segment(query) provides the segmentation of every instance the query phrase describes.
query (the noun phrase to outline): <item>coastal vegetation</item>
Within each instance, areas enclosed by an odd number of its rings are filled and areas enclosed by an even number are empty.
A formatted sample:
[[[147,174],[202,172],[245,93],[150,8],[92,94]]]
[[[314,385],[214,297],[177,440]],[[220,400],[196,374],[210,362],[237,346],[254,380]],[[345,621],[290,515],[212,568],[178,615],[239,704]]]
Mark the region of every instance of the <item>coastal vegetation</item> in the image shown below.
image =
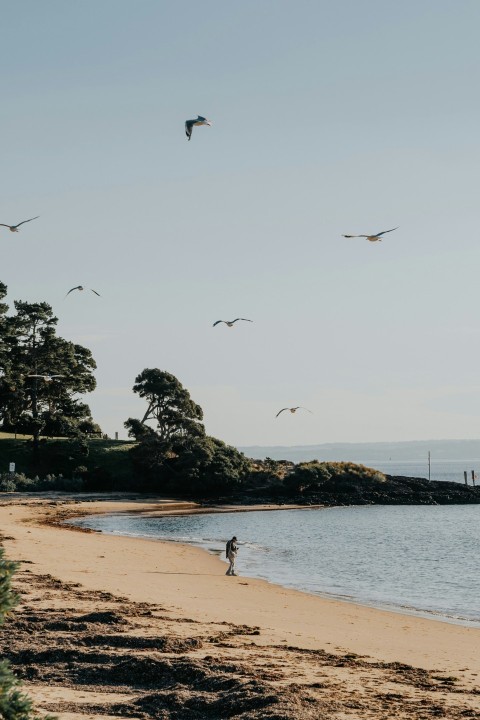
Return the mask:
[[[34,458],[32,452],[32,436],[20,436],[9,433],[0,433],[0,487],[3,491],[50,490],[79,491],[120,491],[134,488],[134,470],[128,451],[134,446],[133,442],[83,436],[68,438],[40,438],[38,455]],[[10,463],[15,463],[15,473],[9,473]]]
[[[86,493],[91,492],[130,492],[158,494],[196,499],[206,503],[226,502],[240,504],[268,503],[310,505],[397,504],[421,504],[480,503],[480,488],[452,482],[432,481],[422,478],[393,477],[363,465],[352,463],[312,461],[298,464],[285,460],[250,460],[215,438],[203,435],[196,439],[168,446],[164,456],[160,442],[153,431],[146,431],[144,440],[129,442],[91,438],[85,440],[87,453],[80,458],[75,456],[75,439],[40,439],[41,472],[34,474],[28,471],[31,455],[31,437],[20,438],[0,432],[0,492],[39,492],[52,491]],[[11,461],[16,462],[16,472],[7,472]]]
[[[143,482],[143,488],[154,491],[199,495],[216,495],[237,489],[245,480],[250,470],[250,462],[242,453],[218,439],[207,435],[203,423],[203,410],[191,398],[189,393],[173,374],[155,368],[145,370],[137,376],[133,391],[148,403],[142,420],[129,418],[124,425],[137,444],[131,451],[135,467]]]
[[[27,695],[20,690],[18,681],[12,672],[10,664],[7,660],[0,660],[0,717],[6,720],[32,720],[35,716],[32,710],[32,704]],[[0,544],[0,626],[4,623],[6,616],[16,604],[18,599],[11,586],[11,579],[19,564],[5,558],[3,549]]]
[[[128,442],[113,440],[102,434],[82,396],[95,389],[95,361],[89,349],[59,337],[56,332],[57,319],[48,303],[15,301],[13,313],[4,301],[7,287],[0,282],[0,430],[0,492],[29,491],[98,492],[125,491],[190,497],[206,501],[265,502],[312,504],[415,503],[480,502],[479,488],[467,488],[456,483],[430,483],[423,479],[392,478],[374,469],[350,462],[323,462],[316,460],[296,464],[283,460],[252,460],[220,439],[207,435],[203,422],[203,411],[173,374],[158,368],[146,368],[136,378],[132,391],[146,402],[142,418],[128,418],[124,424],[130,438]]]
[[[53,437],[58,436],[77,437],[80,441],[84,434],[100,434],[101,430],[93,421],[89,407],[78,397],[95,389],[96,383],[93,373],[96,365],[90,350],[78,344],[65,340],[56,334],[57,319],[53,314],[52,308],[45,302],[29,303],[15,300],[13,314],[8,314],[9,307],[6,303],[0,302],[0,420],[3,430],[32,435],[32,454],[38,457],[41,436]],[[7,287],[0,282],[0,301],[6,297]]]

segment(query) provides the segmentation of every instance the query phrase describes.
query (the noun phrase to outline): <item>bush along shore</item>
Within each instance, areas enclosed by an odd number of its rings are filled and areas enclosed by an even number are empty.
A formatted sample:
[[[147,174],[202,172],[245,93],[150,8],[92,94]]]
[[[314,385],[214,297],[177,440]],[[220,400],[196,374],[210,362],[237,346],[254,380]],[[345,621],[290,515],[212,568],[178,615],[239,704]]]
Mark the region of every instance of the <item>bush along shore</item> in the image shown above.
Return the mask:
[[[473,504],[480,503],[480,487],[469,486],[454,482],[432,481],[422,478],[386,475],[369,468],[351,463],[323,463],[314,462],[297,464],[282,483],[270,483],[261,487],[251,487],[235,494],[235,501],[241,504],[268,502],[308,505],[325,505],[329,506],[382,504],[387,505],[400,505]]]
[[[114,473],[108,473],[108,483],[105,483],[105,472],[97,466],[95,472],[87,472],[85,468],[71,474],[50,474],[31,478],[22,473],[0,473],[0,492],[43,492],[52,491],[81,493],[98,492],[134,492],[192,499],[207,504],[227,503],[240,505],[265,504],[325,505],[330,506],[346,505],[389,504],[401,505],[412,504],[465,504],[480,503],[480,488],[454,482],[432,481],[422,478],[386,475],[372,468],[349,462],[324,462],[314,461],[296,464],[288,461],[254,460],[243,458],[244,470],[233,482],[230,477],[224,484],[218,476],[214,484],[197,482],[193,486],[189,477],[186,482],[180,473],[172,480],[171,473],[163,474],[160,466],[156,473],[145,476],[121,447],[121,454],[125,463],[131,462],[131,471],[127,481],[124,466],[121,480],[117,484]]]
[[[25,388],[24,404],[14,401],[18,394],[18,384],[25,381],[25,372],[14,378],[15,393],[7,392],[0,399],[0,422],[4,417],[0,433],[0,468],[13,471],[0,473],[0,492],[132,492],[186,498],[207,503],[224,502],[242,504],[263,503],[312,505],[480,503],[480,488],[449,482],[428,481],[422,478],[391,477],[371,468],[351,462],[323,462],[316,460],[298,463],[272,459],[254,460],[217,438],[207,435],[203,422],[203,411],[175,376],[158,368],[146,368],[136,377],[133,390],[146,404],[142,418],[129,418],[124,424],[130,438],[127,442],[92,436],[100,428],[88,423],[59,424],[50,417],[48,409],[64,400],[62,388],[50,383],[44,399],[46,410],[42,421],[31,413],[32,396],[38,409],[39,401],[37,383]],[[11,426],[27,433],[21,438],[8,431]],[[88,379],[93,360],[89,360],[88,368],[79,374]],[[18,363],[13,363],[10,370],[18,375]],[[43,433],[60,433],[55,438],[39,435]],[[82,418],[87,412],[87,406],[80,407]],[[47,312],[45,322],[55,322]]]
[[[274,493],[259,489],[236,493],[234,497],[229,497],[228,501],[246,505],[250,503],[269,503],[307,505],[434,505],[456,505],[480,503],[480,488],[467,486],[454,482],[430,481],[420,478],[386,475],[384,483],[378,487],[368,487],[359,482],[339,487],[326,483],[323,487],[313,488],[305,488],[297,492],[284,493],[276,489]]]

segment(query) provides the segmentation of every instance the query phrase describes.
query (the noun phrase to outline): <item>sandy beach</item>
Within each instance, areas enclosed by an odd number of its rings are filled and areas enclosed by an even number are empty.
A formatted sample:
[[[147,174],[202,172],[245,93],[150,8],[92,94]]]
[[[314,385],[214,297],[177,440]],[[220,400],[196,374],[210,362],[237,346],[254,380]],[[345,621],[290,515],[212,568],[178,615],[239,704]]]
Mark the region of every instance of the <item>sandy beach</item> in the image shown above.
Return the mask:
[[[61,526],[64,518],[103,512],[195,512],[195,504],[130,498],[111,500],[41,499],[3,495],[0,502],[0,531],[7,558],[21,562],[14,582],[22,600],[1,631],[2,648],[40,711],[54,712],[64,718],[305,718],[480,718],[480,630],[309,595],[247,577],[225,577],[226,563],[198,548],[172,543],[110,536]]]

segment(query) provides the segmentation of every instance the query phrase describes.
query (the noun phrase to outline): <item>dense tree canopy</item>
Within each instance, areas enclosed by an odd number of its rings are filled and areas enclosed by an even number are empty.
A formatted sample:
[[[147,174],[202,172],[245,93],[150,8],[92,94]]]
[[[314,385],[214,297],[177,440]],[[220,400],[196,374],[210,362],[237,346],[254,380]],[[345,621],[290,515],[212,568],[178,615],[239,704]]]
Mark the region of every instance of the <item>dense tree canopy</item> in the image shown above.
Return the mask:
[[[205,433],[203,426],[200,421],[204,418],[201,407],[193,402],[188,392],[181,384],[175,376],[165,371],[154,369],[145,369],[136,379],[133,389],[139,396],[147,401],[147,409],[139,425],[137,421],[130,419],[125,423],[130,435],[138,439],[138,435],[145,433],[144,426],[149,421],[153,421],[156,426],[156,436],[162,442],[169,443],[181,437],[199,436]]]
[[[148,481],[151,488],[198,494],[220,493],[242,482],[249,468],[249,463],[244,456],[235,449],[214,438],[207,436],[202,422],[203,412],[199,405],[193,402],[188,392],[173,374],[157,369],[145,369],[136,379],[133,390],[147,401],[147,409],[142,420],[129,418],[125,423],[130,435],[140,442],[133,452],[137,466]]]
[[[91,432],[99,429],[93,422],[89,408],[76,397],[95,388],[95,381],[92,371],[97,367],[90,351],[86,348],[58,337],[56,333],[57,319],[48,303],[30,303],[19,301],[14,303],[15,312],[7,316],[8,306],[0,303],[0,419],[3,429],[31,433],[37,446],[40,434],[65,436],[81,432]],[[0,301],[5,297],[6,287],[0,283]]]

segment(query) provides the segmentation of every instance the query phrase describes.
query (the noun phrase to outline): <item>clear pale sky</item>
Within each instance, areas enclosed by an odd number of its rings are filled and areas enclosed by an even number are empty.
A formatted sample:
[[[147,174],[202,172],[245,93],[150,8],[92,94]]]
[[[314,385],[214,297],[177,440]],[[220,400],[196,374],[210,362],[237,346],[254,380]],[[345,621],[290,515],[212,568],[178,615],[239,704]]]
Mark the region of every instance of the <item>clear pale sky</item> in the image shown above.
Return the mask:
[[[136,375],[146,367],[159,367],[176,375],[204,410],[207,431],[234,445],[295,444],[479,437],[480,391],[479,48],[480,3],[476,0],[263,0],[180,2],[156,0],[2,0],[1,4],[1,167],[0,222],[13,223],[40,214],[15,235],[0,227],[1,280],[9,286],[9,298],[52,303],[62,336],[90,347],[98,364],[96,392],[85,397],[103,430],[126,438],[123,420],[143,414],[143,403],[130,392]],[[375,233],[399,225],[379,243],[341,238],[342,233]],[[211,119],[214,126],[195,128],[191,142],[184,136],[184,121],[199,114]],[[211,328],[214,320],[248,317],[255,322]],[[283,414],[275,420],[277,410],[301,404],[315,413]],[[86,292],[63,296],[78,283],[100,291],[102,298]]]

